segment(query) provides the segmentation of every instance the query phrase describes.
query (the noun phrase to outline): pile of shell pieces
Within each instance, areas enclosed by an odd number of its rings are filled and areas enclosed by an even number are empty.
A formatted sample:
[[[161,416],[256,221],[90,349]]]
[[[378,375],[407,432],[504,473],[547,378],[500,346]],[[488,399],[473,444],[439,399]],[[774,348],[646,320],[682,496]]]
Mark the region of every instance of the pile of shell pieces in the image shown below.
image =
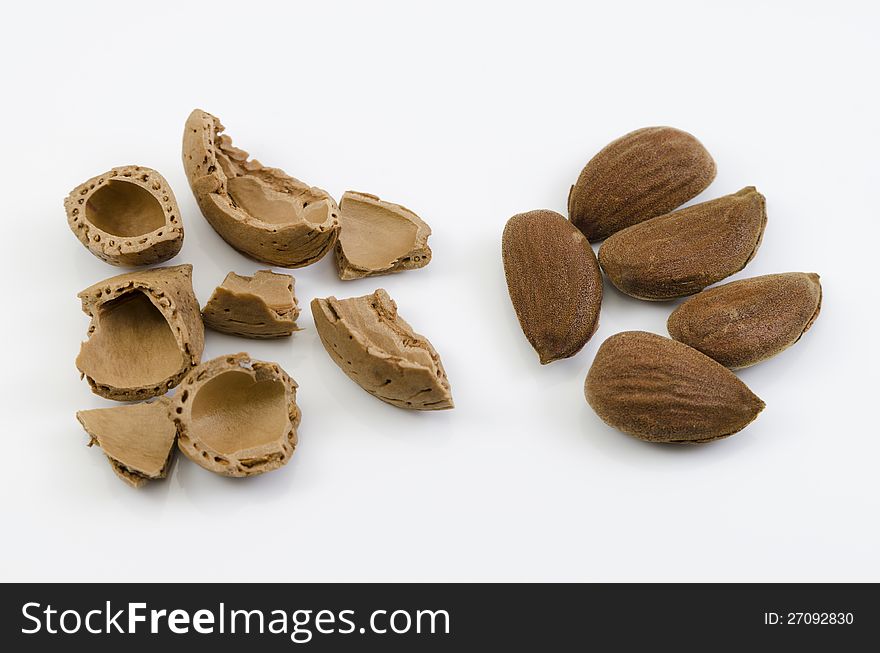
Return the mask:
[[[202,362],[205,327],[244,338],[285,338],[297,331],[298,306],[292,276],[263,269],[248,277],[230,272],[201,308],[192,288],[192,265],[145,268],[172,259],[181,249],[184,235],[183,220],[170,185],[157,171],[139,166],[123,166],[94,177],[73,189],[64,202],[70,230],[92,254],[112,265],[141,268],[102,280],[79,293],[83,310],[92,319],[75,364],[96,395],[123,403],[114,407],[80,411],[76,415],[91,440],[103,450],[117,476],[133,487],[165,477],[176,448],[207,470],[235,478],[256,475],[285,466],[295,450],[301,414],[296,402],[297,383],[277,363],[254,360],[246,353],[235,353]],[[333,250],[340,280],[348,280],[424,267],[431,260],[430,227],[409,209],[366,193],[346,192],[338,204],[328,193],[299,181],[279,169],[266,167],[233,144],[217,117],[196,109],[185,122],[182,156],[187,179],[203,215],[228,244],[252,258],[277,267],[296,268],[312,264]],[[316,329],[331,359],[354,381],[376,398],[403,409],[436,410],[453,408],[450,385],[436,350],[398,315],[396,304],[382,288],[369,295],[345,299],[315,298],[310,302]]]

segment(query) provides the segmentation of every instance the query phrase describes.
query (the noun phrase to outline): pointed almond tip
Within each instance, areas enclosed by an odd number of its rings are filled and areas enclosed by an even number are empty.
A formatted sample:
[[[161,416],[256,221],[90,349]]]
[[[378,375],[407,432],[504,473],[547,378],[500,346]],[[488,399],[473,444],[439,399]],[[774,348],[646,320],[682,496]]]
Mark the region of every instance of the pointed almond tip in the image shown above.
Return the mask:
[[[566,359],[574,355],[574,353],[567,353],[551,352],[543,353],[538,351],[539,360],[541,365],[547,365],[557,361]]]
[[[755,418],[766,408],[766,403],[759,397],[753,394],[755,402]]]
[[[733,194],[737,197],[747,198],[753,196],[758,196],[763,198],[763,195],[759,192],[755,186],[747,186]]]

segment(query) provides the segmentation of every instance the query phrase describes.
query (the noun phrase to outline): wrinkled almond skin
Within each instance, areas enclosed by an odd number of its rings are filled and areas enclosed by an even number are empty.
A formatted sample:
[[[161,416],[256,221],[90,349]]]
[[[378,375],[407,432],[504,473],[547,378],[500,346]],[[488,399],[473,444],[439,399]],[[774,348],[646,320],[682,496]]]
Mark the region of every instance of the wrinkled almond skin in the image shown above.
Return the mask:
[[[610,281],[623,293],[640,299],[660,301],[693,294],[743,269],[754,256],[760,244],[766,223],[765,198],[753,187],[746,187],[736,193],[660,216],[621,231],[605,241],[599,251],[598,260]]]
[[[696,443],[713,441],[737,433],[756,418],[765,405],[748,387],[726,368],[693,348],[670,339],[646,332],[630,331],[611,336],[600,347],[586,378],[585,393],[587,401],[601,419],[613,427],[644,441],[670,443]]]
[[[728,368],[736,369],[750,366],[778,354],[798,341],[814,322],[820,311],[822,292],[819,276],[813,273],[787,273],[767,275],[733,282],[701,292],[680,305],[669,317],[667,327],[671,337],[704,353]]]
[[[537,210],[513,216],[506,224],[502,239],[502,255],[509,294],[523,332],[539,356],[541,365],[572,356],[582,349],[597,328],[602,298],[602,280],[596,257],[584,235],[561,215],[549,210]]]
[[[651,218],[668,213],[693,198],[709,186],[717,174],[715,162],[702,144],[692,134],[670,127],[649,127],[634,131],[610,143],[589,161],[570,191],[568,205],[570,219],[591,242],[602,240],[620,230]]]

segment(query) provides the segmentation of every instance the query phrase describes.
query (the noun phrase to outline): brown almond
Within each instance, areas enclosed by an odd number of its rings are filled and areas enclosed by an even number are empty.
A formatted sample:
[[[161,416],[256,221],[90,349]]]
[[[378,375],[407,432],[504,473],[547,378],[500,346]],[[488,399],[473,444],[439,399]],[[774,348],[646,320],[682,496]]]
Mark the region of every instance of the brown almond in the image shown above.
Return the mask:
[[[523,332],[539,356],[541,365],[572,356],[582,349],[597,328],[602,298],[602,281],[596,257],[585,236],[560,214],[547,210],[536,210],[513,216],[506,224],[502,239],[502,255],[509,294]]]
[[[697,349],[727,367],[735,369],[749,366],[776,355],[798,341],[814,322],[820,311],[822,292],[818,274],[793,272],[767,275],[733,282],[714,288],[705,290],[681,304],[670,316],[667,323],[668,332],[675,339]]]
[[[756,418],[765,405],[748,387],[726,368],[698,351],[682,343],[647,332],[629,331],[610,336],[600,347],[584,383],[586,400],[601,419],[614,428],[646,441],[694,443],[712,441],[737,433]]]
[[[670,212],[702,192],[716,176],[716,163],[702,144],[692,134],[670,127],[649,127],[634,131],[610,143],[589,161],[570,191],[568,203],[569,217],[591,242],[603,239],[620,230],[651,218]]]
[[[666,300],[693,294],[743,269],[754,256],[760,244],[766,222],[765,198],[753,187],[746,187],[739,192],[660,216],[621,231],[604,242],[599,251],[599,262],[611,282],[625,294],[644,300]]]

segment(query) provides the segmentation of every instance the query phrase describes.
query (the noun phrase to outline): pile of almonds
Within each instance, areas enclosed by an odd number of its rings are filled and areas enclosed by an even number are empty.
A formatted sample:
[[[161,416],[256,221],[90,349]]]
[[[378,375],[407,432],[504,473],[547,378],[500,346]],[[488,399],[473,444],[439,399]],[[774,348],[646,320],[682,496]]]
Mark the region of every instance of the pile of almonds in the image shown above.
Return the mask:
[[[606,146],[588,162],[569,193],[569,219],[546,209],[519,214],[507,221],[502,238],[502,255],[509,294],[523,331],[543,365],[578,353],[598,328],[603,284],[600,268],[619,291],[640,300],[665,301],[692,295],[672,312],[666,325],[672,339],[636,330],[610,336],[599,348],[585,381],[586,400],[604,422],[637,438],[653,442],[709,442],[737,433],[755,419],[765,405],[733,372],[776,355],[799,340],[818,317],[822,292],[818,274],[794,272],[761,276],[707,288],[742,270],[758,252],[766,222],[765,198],[754,187],[682,209],[675,210],[707,188],[716,175],[715,161],[695,137],[672,127],[651,127],[633,131]],[[596,258],[589,243],[604,240]]]

